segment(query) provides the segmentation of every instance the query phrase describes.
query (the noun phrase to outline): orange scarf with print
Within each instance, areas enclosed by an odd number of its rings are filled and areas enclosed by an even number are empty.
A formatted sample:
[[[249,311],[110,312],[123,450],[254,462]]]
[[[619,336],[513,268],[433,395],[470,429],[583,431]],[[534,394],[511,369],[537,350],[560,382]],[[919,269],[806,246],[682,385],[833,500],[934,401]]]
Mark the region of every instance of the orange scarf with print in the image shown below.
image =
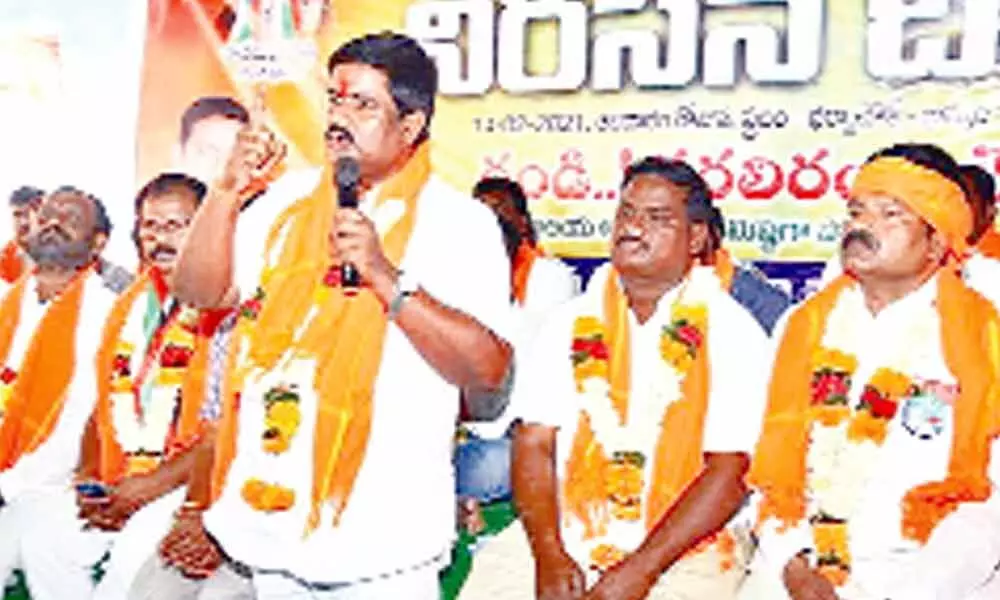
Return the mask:
[[[683,382],[682,399],[671,404],[667,411],[653,457],[652,481],[647,494],[646,528],[648,532],[659,522],[685,489],[699,474],[704,466],[702,446],[705,420],[708,406],[709,381],[708,336],[705,331],[693,364]],[[567,465],[567,472],[562,491],[566,510],[584,524],[586,538],[603,535],[606,524],[605,503],[607,496],[606,474],[610,461],[594,434],[587,415],[581,412]],[[609,350],[608,367],[611,403],[622,422],[627,420],[630,388],[630,354],[628,301],[621,289],[618,275],[613,269],[609,272],[603,295],[604,340]]]
[[[517,303],[523,305],[525,300],[531,271],[536,260],[545,256],[541,248],[524,240],[519,246],[514,257],[512,272],[512,293]]]
[[[958,381],[959,393],[954,406],[954,427],[948,474],[944,481],[922,484],[909,491],[903,499],[902,535],[924,543],[938,523],[962,502],[988,499],[991,487],[987,473],[991,442],[1000,429],[1000,319],[990,302],[963,284],[952,261],[938,272],[936,305],[940,315],[942,348],[947,367]],[[762,492],[761,519],[775,518],[790,526],[806,517],[806,457],[809,443],[812,358],[822,341],[828,316],[844,290],[854,282],[844,274],[797,309],[790,318],[776,358],[765,419],[748,480]],[[961,255],[972,222],[960,187],[942,176],[904,160],[880,158],[862,168],[854,184],[855,194],[886,193],[906,203],[947,239],[955,255]]]
[[[115,484],[125,476],[126,457],[116,438],[112,413],[111,387],[116,350],[126,323],[136,304],[146,292],[167,289],[162,276],[155,268],[144,272],[117,299],[106,322],[95,364],[97,375],[97,402],[94,415],[97,428],[99,453],[97,469],[98,479],[107,484]],[[187,368],[181,390],[181,410],[175,431],[166,445],[168,459],[184,448],[189,448],[200,434],[200,410],[204,399],[205,379],[208,363],[210,344],[210,336],[197,335],[193,354]],[[147,376],[156,377],[155,370]]]
[[[76,335],[86,280],[94,274],[91,267],[78,273],[59,296],[49,306],[34,332],[19,369],[0,427],[0,471],[12,468],[23,455],[33,452],[48,439],[62,411],[66,393],[76,366]],[[0,364],[6,363],[20,320],[21,306],[29,283],[34,278],[29,274],[24,274],[0,303]]]
[[[225,402],[228,408],[219,429],[220,439],[213,482],[214,494],[218,494],[235,451],[235,387],[250,370],[269,371],[291,350],[291,357],[313,357],[317,365],[313,382],[319,405],[314,437],[312,506],[307,531],[318,527],[322,503],[329,501],[335,506],[334,526],[346,506],[365,455],[372,417],[372,399],[388,322],[384,308],[369,289],[347,297],[340,288],[329,289],[313,318],[296,338],[313,306],[329,263],[328,235],[337,205],[336,193],[328,172],[316,192],[286,210],[272,229],[268,244],[270,248],[284,230],[286,237],[276,264],[264,274],[262,289],[265,297],[256,321],[244,340],[249,352],[247,365],[235,365],[236,373],[228,379]],[[382,249],[388,259],[397,266],[402,261],[416,217],[417,200],[431,173],[429,143],[422,144],[403,169],[379,186],[376,207],[391,199],[403,199],[407,208],[403,216],[382,238]],[[241,346],[238,340],[231,350],[231,357]]]

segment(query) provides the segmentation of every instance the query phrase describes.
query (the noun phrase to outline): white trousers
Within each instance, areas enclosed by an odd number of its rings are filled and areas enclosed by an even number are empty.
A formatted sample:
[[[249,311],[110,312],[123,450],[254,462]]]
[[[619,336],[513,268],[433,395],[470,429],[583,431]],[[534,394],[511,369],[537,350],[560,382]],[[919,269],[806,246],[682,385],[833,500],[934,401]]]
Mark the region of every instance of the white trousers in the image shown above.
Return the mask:
[[[22,565],[33,600],[62,600],[68,598],[90,598],[102,600],[125,600],[132,582],[146,559],[154,552],[173,523],[173,515],[183,502],[186,489],[180,488],[142,508],[132,516],[120,532],[109,532],[82,529],[83,521],[77,518],[76,494],[72,489],[49,495],[38,506],[39,514],[33,519],[37,524],[29,536],[24,536],[21,546]],[[110,559],[104,566],[105,573],[96,590],[93,583],[93,567],[110,550]]]
[[[143,566],[130,591],[129,600],[440,600],[438,577],[440,564],[434,563],[395,575],[366,582],[332,587],[316,588],[282,575],[256,572],[251,578],[239,575],[228,566],[223,566],[212,576],[204,580],[189,580],[177,570],[164,564],[155,556]]]
[[[527,536],[520,521],[516,522],[488,542],[474,557],[473,568],[460,594],[461,600],[533,600],[535,596],[535,567]],[[647,600],[733,600],[744,577],[745,562],[738,551],[734,557],[735,567],[723,572],[719,570],[720,556],[713,548],[705,552],[682,559],[664,574],[647,596]]]

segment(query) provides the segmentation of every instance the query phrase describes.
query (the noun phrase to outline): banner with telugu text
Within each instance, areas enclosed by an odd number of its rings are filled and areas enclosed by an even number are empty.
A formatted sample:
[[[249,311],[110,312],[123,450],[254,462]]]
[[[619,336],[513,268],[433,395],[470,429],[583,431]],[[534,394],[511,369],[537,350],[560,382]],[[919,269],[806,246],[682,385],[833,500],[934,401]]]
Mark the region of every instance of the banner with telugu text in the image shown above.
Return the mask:
[[[254,86],[264,86],[272,124],[290,144],[294,164],[321,164],[325,61],[332,48],[358,34],[389,29],[404,31],[419,40],[439,64],[440,96],[432,132],[436,170],[458,188],[469,189],[484,174],[515,177],[526,188],[543,244],[561,256],[603,257],[623,166],[644,154],[685,158],[704,174],[727,218],[727,243],[739,258],[761,261],[824,260],[835,252],[846,194],[856,165],[877,148],[900,141],[931,141],[941,144],[963,162],[977,162],[996,174],[1000,165],[1000,92],[997,88],[1000,0],[928,1],[881,0],[377,0],[150,0],[138,144],[139,180],[169,167],[183,109],[199,95],[228,94],[248,102]]]

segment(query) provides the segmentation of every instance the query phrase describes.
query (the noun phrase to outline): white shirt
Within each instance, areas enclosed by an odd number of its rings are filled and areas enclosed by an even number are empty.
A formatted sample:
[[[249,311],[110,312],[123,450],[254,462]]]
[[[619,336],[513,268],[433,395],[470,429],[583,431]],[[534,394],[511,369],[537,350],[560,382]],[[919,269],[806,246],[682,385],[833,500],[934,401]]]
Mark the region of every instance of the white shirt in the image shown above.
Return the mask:
[[[759,434],[766,398],[766,384],[770,355],[768,338],[750,314],[723,290],[711,268],[697,266],[690,277],[710,278],[715,284],[707,302],[708,322],[707,340],[710,377],[709,405],[704,426],[703,448],[704,452],[752,452]],[[513,395],[526,421],[557,428],[556,461],[559,480],[566,478],[565,467],[576,431],[579,407],[570,354],[574,322],[578,316],[588,315],[600,317],[604,285],[610,269],[604,267],[595,273],[585,294],[572,300],[554,313],[535,341],[526,359],[521,361]],[[654,376],[662,371],[662,359],[659,348],[662,329],[670,323],[672,306],[683,286],[679,286],[661,298],[653,315],[646,323],[640,324],[629,310],[630,366],[630,414],[643,414],[634,390],[650,388]],[[588,562],[588,553],[582,541],[582,529],[575,519],[563,521],[563,540],[569,553],[583,566]],[[654,449],[645,450],[648,456]]]
[[[968,285],[992,302],[995,307],[1000,307],[1000,260],[987,257],[976,251],[963,263],[963,278]]]
[[[447,555],[455,532],[453,469],[451,459],[455,420],[458,415],[458,390],[446,381],[424,360],[400,329],[389,323],[374,392],[374,411],[366,454],[339,527],[332,527],[333,508],[325,504],[319,528],[303,540],[303,534],[310,505],[315,394],[311,390],[312,365],[297,364],[283,378],[295,377],[308,383],[300,390],[303,421],[280,472],[268,467],[268,457],[260,449],[262,397],[274,372],[258,382],[249,380],[242,396],[237,453],[220,500],[205,514],[205,525],[234,559],[258,568],[284,570],[311,582],[349,582],[405,569]],[[401,267],[435,299],[470,315],[502,336],[507,331],[509,289],[508,262],[494,216],[487,208],[432,176],[421,193],[413,230]],[[298,500],[291,510],[266,515],[254,510],[241,499],[240,490],[247,477],[280,476],[297,490]]]
[[[94,406],[96,398],[95,358],[101,341],[104,323],[116,297],[103,283],[99,275],[93,274],[85,281],[76,336],[76,365],[59,418],[49,438],[33,452],[23,455],[15,465],[0,474],[0,493],[8,502],[26,492],[49,486],[67,486],[79,462],[79,454],[83,432]],[[19,324],[8,357],[8,365],[17,372],[36,329],[50,304],[40,304],[33,286],[29,285],[24,294]]]
[[[253,295],[259,283],[259,278],[265,264],[265,247],[270,229],[282,211],[290,206],[288,199],[298,199],[309,195],[317,187],[323,169],[310,168],[287,172],[272,183],[262,195],[255,200],[238,218],[233,258],[234,264],[234,283],[240,291],[241,297],[248,297]]]
[[[522,352],[529,349],[530,345],[552,311],[578,294],[580,286],[578,278],[570,267],[557,258],[541,257],[535,260],[529,273],[524,304],[519,304],[515,301],[511,306],[511,342],[515,348],[515,356],[520,356]],[[469,423],[468,427],[482,438],[499,438],[520,415],[519,409],[513,402],[513,397],[503,415],[495,421],[483,423]]]
[[[967,552],[968,541],[953,537],[923,547],[901,536],[901,500],[907,492],[918,485],[946,478],[951,450],[953,425],[951,405],[935,404],[936,415],[940,420],[939,429],[929,425],[916,399],[901,399],[900,408],[864,484],[849,521],[850,551],[852,558],[852,578],[847,587],[839,592],[844,600],[948,598],[962,598],[985,578],[1000,559],[1000,554]],[[940,321],[934,305],[937,287],[934,277],[917,290],[873,315],[865,307],[860,286],[846,289],[838,302],[858,321],[850,328],[861,335],[853,352],[858,361],[849,396],[852,407],[857,404],[867,382],[878,368],[899,364],[901,354],[912,368],[911,378],[954,385],[956,380],[947,368],[941,349]],[[775,520],[765,522],[755,568],[767,569],[771,576],[780,578],[785,565],[798,551],[812,546],[812,534],[807,522],[777,534]],[[955,581],[955,573],[966,568],[973,565],[971,579]],[[943,581],[953,595],[935,595],[931,593]],[[991,480],[998,481],[1000,461],[991,462]],[[919,338],[930,342],[914,348],[914,330],[921,330]],[[914,569],[916,564],[934,564],[932,569]],[[1000,530],[1000,519],[994,525],[994,538]],[[942,521],[942,525],[954,519],[954,514]]]

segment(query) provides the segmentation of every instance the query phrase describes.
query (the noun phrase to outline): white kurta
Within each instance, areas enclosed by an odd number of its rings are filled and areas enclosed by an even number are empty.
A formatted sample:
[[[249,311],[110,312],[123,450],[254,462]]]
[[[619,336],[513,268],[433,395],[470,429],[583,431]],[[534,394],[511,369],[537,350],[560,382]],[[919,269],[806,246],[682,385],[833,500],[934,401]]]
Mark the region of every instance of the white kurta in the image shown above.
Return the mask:
[[[1000,521],[983,520],[992,528],[978,542],[945,533],[952,528],[962,529],[963,514],[979,515],[982,507],[964,508],[944,520],[932,540],[924,547],[901,536],[901,499],[910,489],[922,483],[941,480],[946,476],[952,438],[952,400],[945,394],[902,399],[883,446],[876,453],[849,518],[849,539],[852,568],[851,582],[838,592],[843,600],[867,600],[941,598],[965,599],[987,579],[1000,558]],[[878,368],[907,364],[907,374],[914,382],[939,382],[944,390],[956,383],[944,361],[940,340],[940,321],[934,305],[937,279],[932,279],[920,289],[873,315],[865,308],[860,288],[846,289],[833,312],[845,309],[852,317],[851,333],[845,336],[841,326],[829,328],[823,340],[857,338],[846,350],[855,355],[858,362],[849,397],[852,406],[857,404],[866,383]],[[779,600],[786,596],[780,575],[785,565],[798,551],[812,546],[812,535],[807,522],[778,534],[774,521],[767,521],[762,532],[759,551],[751,567],[751,575],[742,591],[741,600]],[[998,461],[992,461],[991,476],[997,482]],[[992,548],[980,552],[981,543]]]
[[[12,570],[21,566],[19,545],[24,535],[46,519],[47,515],[33,509],[38,494],[68,488],[79,459],[80,442],[84,428],[94,406],[94,395],[77,393],[73,390],[92,389],[95,384],[93,362],[99,343],[102,326],[115,298],[95,274],[85,282],[76,337],[76,366],[61,414],[48,440],[33,452],[25,455],[12,467],[0,473],[0,491],[8,505],[0,509],[0,581],[6,580]],[[24,293],[20,320],[8,358],[8,366],[17,371],[37,326],[44,315],[47,305],[39,304],[33,284]]]
[[[283,373],[277,371],[258,381],[249,380],[242,395],[237,450],[222,496],[205,515],[206,526],[232,558],[255,568],[280,571],[310,582],[350,582],[413,568],[437,560],[446,562],[455,530],[454,489],[451,455],[455,420],[458,413],[458,392],[422,358],[399,327],[388,325],[380,370],[375,382],[373,418],[365,457],[339,527],[332,527],[333,508],[325,504],[319,529],[302,538],[310,507],[315,396],[311,389],[312,373],[308,364],[299,363]],[[494,215],[487,208],[432,177],[419,196],[415,224],[401,267],[433,297],[470,315],[506,338],[509,294],[508,263]],[[290,450],[275,462],[261,450],[262,398],[275,380],[300,384],[302,421]],[[294,487],[298,500],[289,511],[266,514],[254,510],[241,498],[241,487],[249,477],[280,479],[282,485]],[[370,215],[379,224],[380,214]],[[371,211],[367,201],[361,210]]]

